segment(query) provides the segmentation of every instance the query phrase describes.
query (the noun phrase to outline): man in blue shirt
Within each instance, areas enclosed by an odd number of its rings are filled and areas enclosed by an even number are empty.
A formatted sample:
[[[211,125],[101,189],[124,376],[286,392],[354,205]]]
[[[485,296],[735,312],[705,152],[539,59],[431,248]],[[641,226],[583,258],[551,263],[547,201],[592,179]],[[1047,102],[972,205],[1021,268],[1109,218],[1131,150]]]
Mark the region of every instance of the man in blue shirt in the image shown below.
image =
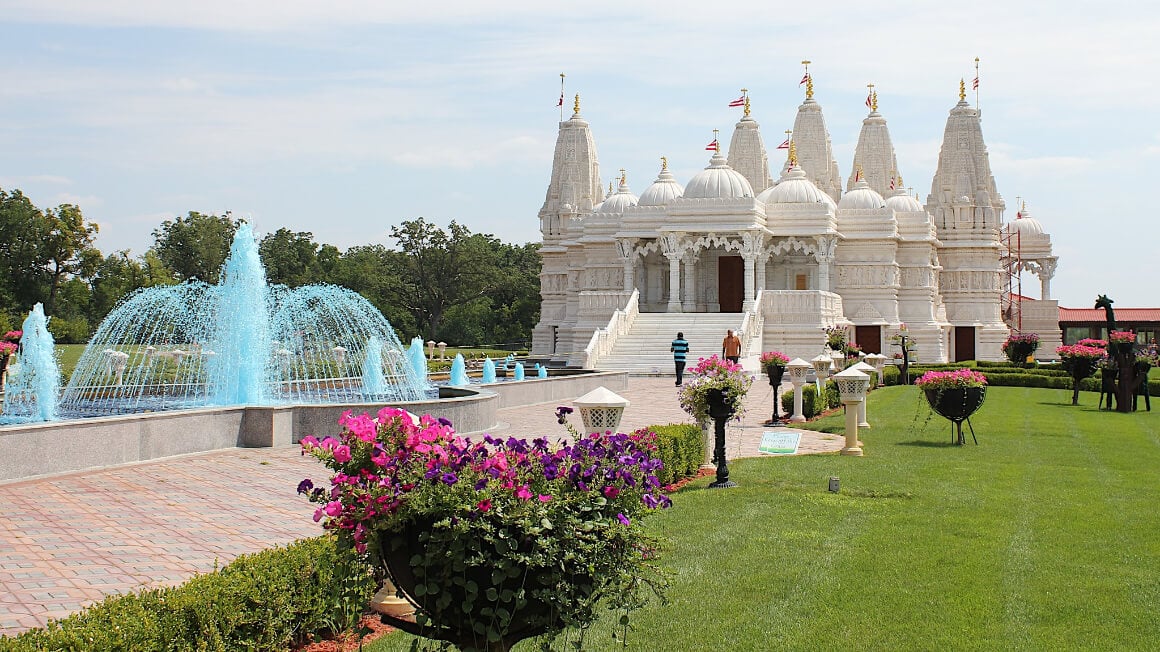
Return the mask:
[[[674,358],[676,378],[675,386],[681,386],[683,381],[683,372],[686,362],[686,355],[689,349],[689,343],[684,339],[683,332],[678,332],[675,340],[672,341],[670,350],[673,352]]]

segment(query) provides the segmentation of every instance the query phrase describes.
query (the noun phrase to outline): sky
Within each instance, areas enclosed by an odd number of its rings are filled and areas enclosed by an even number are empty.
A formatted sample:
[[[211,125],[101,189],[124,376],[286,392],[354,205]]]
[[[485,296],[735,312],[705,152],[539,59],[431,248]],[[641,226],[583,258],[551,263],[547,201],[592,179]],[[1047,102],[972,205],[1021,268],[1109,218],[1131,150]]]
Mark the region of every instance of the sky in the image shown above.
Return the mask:
[[[390,242],[389,227],[420,216],[444,226],[452,220],[512,243],[539,242],[537,212],[544,201],[559,118],[560,73],[566,73],[567,110],[576,92],[594,135],[605,185],[622,168],[637,195],[656,177],[662,154],[681,183],[707,165],[713,128],[726,144],[741,111],[727,106],[746,87],[772,162],[803,97],[801,60],[808,59],[843,178],[848,177],[870,83],[875,83],[905,181],[926,201],[948,113],[956,102],[960,77],[970,85],[979,56],[979,105],[993,173],[1012,220],[1020,199],[1050,234],[1059,263],[1051,291],[1063,307],[1091,307],[1097,294],[1108,294],[1119,307],[1157,307],[1158,229],[1141,192],[1152,192],[1160,155],[1159,14],[1146,2],[957,2],[826,3],[824,9],[769,2],[478,2],[400,3],[377,0],[201,0],[191,3],[120,0],[0,0],[0,189],[20,189],[42,208],[72,202],[100,226],[99,249],[143,254],[161,221],[194,211],[245,217],[263,234],[285,227],[339,247]],[[1023,294],[1039,298],[1038,278],[1024,272]]]

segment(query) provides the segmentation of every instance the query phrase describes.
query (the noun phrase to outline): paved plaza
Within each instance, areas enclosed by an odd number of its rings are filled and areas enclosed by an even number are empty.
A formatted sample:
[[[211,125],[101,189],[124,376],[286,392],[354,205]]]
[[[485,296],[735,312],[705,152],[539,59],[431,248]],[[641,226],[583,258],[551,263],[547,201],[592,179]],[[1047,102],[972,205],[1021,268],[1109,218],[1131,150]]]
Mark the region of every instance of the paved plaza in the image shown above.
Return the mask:
[[[310,519],[315,507],[294,491],[300,479],[326,480],[325,468],[311,457],[303,457],[297,446],[268,449],[234,449],[0,485],[0,502],[5,506],[0,525],[0,634],[10,635],[67,615],[110,594],[181,583],[196,573],[209,572],[239,555],[318,534],[322,529]],[[648,425],[687,422],[689,417],[680,409],[672,378],[633,377],[621,395],[631,401],[619,429],[625,432]],[[772,390],[759,376],[747,398],[745,418],[727,429],[727,457],[756,457],[763,430],[760,424],[772,414]],[[490,431],[497,435],[561,437],[566,433],[554,418],[555,403],[502,409],[498,411],[499,427]],[[803,430],[799,454],[837,451],[842,438]],[[578,413],[571,420],[580,428]]]

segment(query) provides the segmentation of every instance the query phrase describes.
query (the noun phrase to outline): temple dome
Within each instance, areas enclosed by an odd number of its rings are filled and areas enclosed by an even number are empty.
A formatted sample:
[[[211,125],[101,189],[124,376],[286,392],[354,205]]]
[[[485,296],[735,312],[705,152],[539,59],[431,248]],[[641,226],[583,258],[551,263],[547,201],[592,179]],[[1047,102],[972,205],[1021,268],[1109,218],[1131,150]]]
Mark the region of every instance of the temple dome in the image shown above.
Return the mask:
[[[885,200],[886,206],[896,212],[921,212],[925,210],[921,203],[913,197],[907,194],[903,190],[899,189],[896,193]]]
[[[711,159],[710,165],[693,177],[686,186],[683,197],[688,198],[738,198],[754,196],[751,184],[744,176],[729,166],[725,157],[718,150]]]
[[[666,161],[657,178],[641,195],[637,203],[638,206],[663,206],[673,199],[682,196],[685,190],[676,180],[668,169]]]
[[[765,204],[800,203],[825,203],[833,208],[834,204],[832,199],[807,178],[805,171],[799,165],[793,165],[783,175],[777,184],[763,192],[759,197]]]
[[[1025,205],[1022,210],[1017,214],[1017,219],[1009,222],[1005,225],[1005,229],[1012,233],[1018,233],[1024,236],[1042,236],[1046,234],[1041,223],[1033,217],[1030,217]]]
[[[865,179],[860,179],[854,186],[852,190],[843,195],[838,203],[838,208],[846,210],[853,209],[880,209],[885,207],[886,203],[882,196],[871,188]]]
[[[598,207],[598,212],[607,213],[622,213],[628,207],[633,206],[638,204],[638,197],[631,192],[627,183],[624,175],[622,174],[617,192],[606,198]]]

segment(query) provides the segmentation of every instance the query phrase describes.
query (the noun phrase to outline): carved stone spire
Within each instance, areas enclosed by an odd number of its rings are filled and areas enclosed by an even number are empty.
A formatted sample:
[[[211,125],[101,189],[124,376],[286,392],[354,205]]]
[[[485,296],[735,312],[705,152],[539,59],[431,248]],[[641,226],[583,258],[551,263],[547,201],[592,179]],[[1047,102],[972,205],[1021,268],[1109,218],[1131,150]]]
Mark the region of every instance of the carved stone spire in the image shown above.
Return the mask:
[[[728,162],[731,167],[743,175],[749,182],[755,194],[759,193],[773,184],[770,174],[768,158],[757,121],[749,116],[749,99],[746,95],[746,109],[744,117],[735,125],[728,152]]]
[[[833,154],[830,136],[827,129],[820,104],[812,98],[812,93],[808,92],[807,97],[799,107],[793,128],[793,139],[796,144],[796,151],[798,163],[812,182],[836,202],[841,196],[841,184],[838,166]],[[812,75],[808,82],[812,91]]]
[[[869,184],[871,188],[884,197],[894,194],[894,190],[890,187],[892,178],[897,176],[898,167],[895,152],[885,118],[872,107],[872,111],[863,121],[854,155],[853,166],[855,170],[860,167],[862,171],[861,178]],[[856,181],[856,173],[852,172],[847,182],[846,191],[852,190]]]
[[[587,121],[579,114],[579,94],[574,105],[575,112],[571,119],[560,123],[554,154],[551,177],[544,204],[540,210],[541,231],[547,240],[562,234],[567,217],[590,213],[594,205],[599,204],[603,197],[595,143]]]

